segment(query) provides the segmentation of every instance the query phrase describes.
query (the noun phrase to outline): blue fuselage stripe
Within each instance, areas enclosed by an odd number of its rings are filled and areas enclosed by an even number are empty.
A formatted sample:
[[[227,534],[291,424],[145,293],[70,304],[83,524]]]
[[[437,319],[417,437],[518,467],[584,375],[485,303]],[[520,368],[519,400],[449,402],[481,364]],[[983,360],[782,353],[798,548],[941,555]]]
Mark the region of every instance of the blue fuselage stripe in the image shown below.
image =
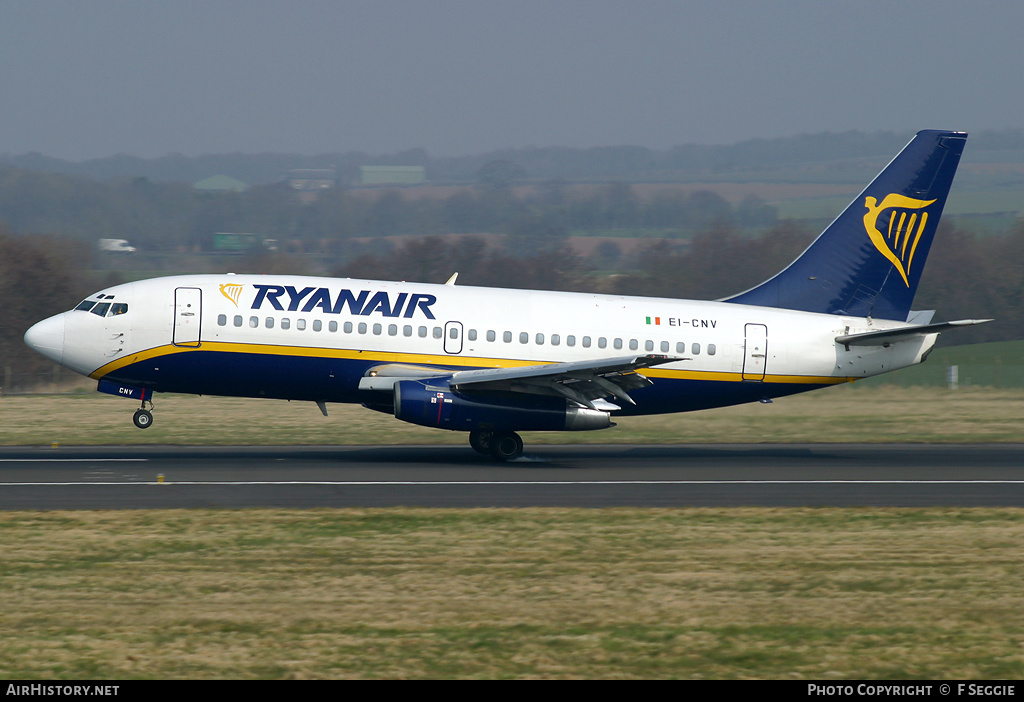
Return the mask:
[[[369,354],[366,359],[333,358],[195,349],[186,353],[171,353],[124,366],[104,376],[103,380],[147,388],[157,392],[268,398],[339,403],[363,403],[374,401],[373,394],[358,389],[359,382],[369,369],[383,362]],[[812,390],[827,385],[811,383],[767,383],[677,378],[657,378],[653,385],[630,392],[638,406],[624,404],[619,414],[638,415],[691,411],[750,402]],[[468,368],[452,365],[451,370]]]

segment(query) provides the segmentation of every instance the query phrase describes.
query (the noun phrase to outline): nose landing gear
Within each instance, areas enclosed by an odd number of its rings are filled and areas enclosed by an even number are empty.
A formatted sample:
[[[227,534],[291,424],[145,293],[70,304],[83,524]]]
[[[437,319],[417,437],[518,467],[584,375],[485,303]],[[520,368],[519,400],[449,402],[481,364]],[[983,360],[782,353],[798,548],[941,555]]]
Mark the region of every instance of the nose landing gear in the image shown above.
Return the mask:
[[[136,427],[140,429],[145,429],[150,427],[153,422],[153,416],[151,411],[153,407],[153,402],[144,400],[141,407],[134,413],[133,420]],[[149,408],[146,407],[148,402]]]

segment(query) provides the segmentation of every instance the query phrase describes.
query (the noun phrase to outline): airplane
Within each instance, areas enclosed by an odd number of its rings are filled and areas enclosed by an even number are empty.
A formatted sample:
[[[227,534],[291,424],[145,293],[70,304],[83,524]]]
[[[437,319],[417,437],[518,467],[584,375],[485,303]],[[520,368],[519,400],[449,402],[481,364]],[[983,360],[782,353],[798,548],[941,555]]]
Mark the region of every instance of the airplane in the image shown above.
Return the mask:
[[[73,309],[37,323],[24,334],[28,346],[61,365],[98,381],[97,390],[139,401],[133,420],[139,429],[151,426],[154,393],[179,393],[311,401],[327,416],[327,403],[358,403],[416,425],[468,432],[472,449],[506,462],[523,455],[522,431],[574,431],[608,429],[616,416],[683,412],[772,399],[877,375],[924,362],[941,332],[990,320],[931,321],[931,314],[910,309],[968,134],[960,131],[922,130],[794,262],[763,284],[723,300],[706,301],[490,288],[437,284],[280,275],[178,275],[116,285],[93,294]]]

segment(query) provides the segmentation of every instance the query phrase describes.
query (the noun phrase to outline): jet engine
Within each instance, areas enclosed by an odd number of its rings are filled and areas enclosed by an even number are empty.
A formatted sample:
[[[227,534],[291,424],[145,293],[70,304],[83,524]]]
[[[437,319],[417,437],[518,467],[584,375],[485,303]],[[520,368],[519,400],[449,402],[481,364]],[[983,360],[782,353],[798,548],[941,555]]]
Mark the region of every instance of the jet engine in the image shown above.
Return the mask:
[[[394,416],[403,421],[424,426],[462,431],[575,431],[603,429],[613,426],[609,412],[578,406],[561,397],[526,393],[493,393],[481,394],[452,391],[447,378],[429,378],[399,381],[394,384]]]

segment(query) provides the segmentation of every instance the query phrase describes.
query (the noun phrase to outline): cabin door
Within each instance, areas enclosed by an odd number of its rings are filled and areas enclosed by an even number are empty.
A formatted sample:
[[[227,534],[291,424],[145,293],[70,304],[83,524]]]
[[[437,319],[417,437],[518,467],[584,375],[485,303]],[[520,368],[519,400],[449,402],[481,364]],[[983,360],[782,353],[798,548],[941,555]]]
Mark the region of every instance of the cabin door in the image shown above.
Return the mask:
[[[199,347],[200,343],[201,323],[201,289],[197,288],[180,287],[175,289],[174,314],[174,324],[172,341],[175,346]]]
[[[743,381],[763,381],[766,373],[767,343],[767,325],[748,323],[745,328],[744,359],[742,377]]]

